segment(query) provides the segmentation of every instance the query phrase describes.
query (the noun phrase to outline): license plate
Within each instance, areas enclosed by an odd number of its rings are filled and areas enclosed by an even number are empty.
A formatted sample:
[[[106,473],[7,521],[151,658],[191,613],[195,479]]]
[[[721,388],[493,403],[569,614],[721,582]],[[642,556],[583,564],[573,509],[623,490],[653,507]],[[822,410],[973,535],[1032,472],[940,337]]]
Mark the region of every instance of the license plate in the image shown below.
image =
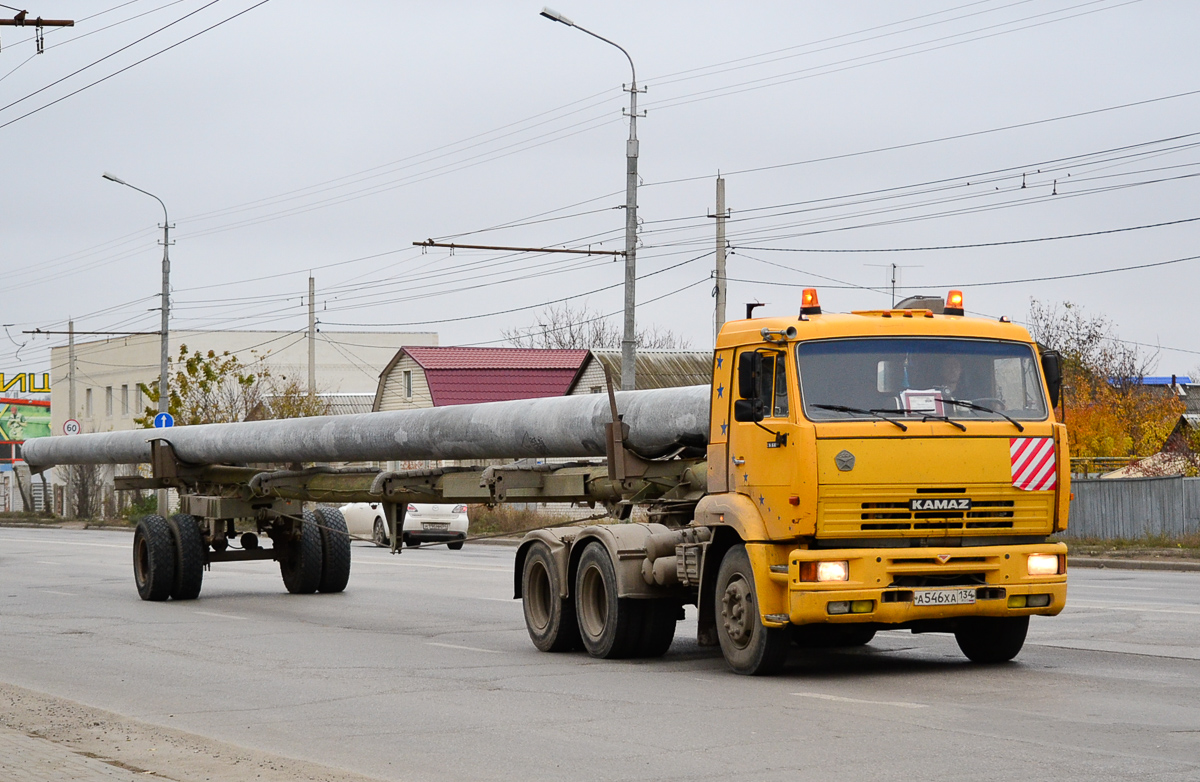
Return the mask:
[[[426,530],[437,531],[444,531],[449,529],[449,523],[428,522],[424,522],[421,527]]]
[[[963,605],[976,603],[976,589],[928,590],[914,591],[913,605],[920,606]]]

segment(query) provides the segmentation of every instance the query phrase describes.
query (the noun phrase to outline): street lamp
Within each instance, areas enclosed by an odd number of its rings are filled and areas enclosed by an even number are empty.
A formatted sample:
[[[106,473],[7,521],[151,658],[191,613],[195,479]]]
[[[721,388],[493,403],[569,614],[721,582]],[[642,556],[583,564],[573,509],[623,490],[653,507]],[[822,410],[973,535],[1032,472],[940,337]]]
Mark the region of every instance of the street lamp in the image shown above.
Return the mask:
[[[629,112],[630,130],[626,153],[627,163],[625,258],[625,278],[624,329],[622,343],[622,357],[621,388],[626,391],[635,389],[636,334],[635,311],[637,204],[637,184],[638,140],[636,135],[637,99],[638,92],[635,67],[632,58],[624,48],[614,42],[580,26],[561,14],[549,8],[543,8],[541,15],[551,20],[576,29],[617,48],[626,56],[631,67],[632,79],[628,90],[631,96]]]
[[[130,188],[149,196],[158,201],[164,210],[163,237],[162,243],[164,248],[162,264],[161,321],[160,344],[160,372],[158,409],[160,413],[168,413],[169,393],[168,379],[169,357],[169,331],[168,327],[169,307],[169,283],[170,271],[169,248],[170,244],[169,235],[170,225],[165,203],[158,196],[135,186],[108,172],[103,172],[102,178]],[[167,512],[167,490],[158,490],[158,513],[165,516]]]

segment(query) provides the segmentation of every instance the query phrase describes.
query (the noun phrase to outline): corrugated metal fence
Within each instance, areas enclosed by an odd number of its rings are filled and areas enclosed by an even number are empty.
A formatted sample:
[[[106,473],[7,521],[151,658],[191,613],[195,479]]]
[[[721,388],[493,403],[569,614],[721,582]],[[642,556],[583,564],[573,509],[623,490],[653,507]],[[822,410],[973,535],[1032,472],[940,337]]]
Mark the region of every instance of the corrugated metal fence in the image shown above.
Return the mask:
[[[1069,529],[1062,537],[1098,539],[1135,539],[1150,536],[1178,537],[1183,535],[1200,533],[1200,478],[1164,477],[1160,478],[1141,478],[1072,480],[1071,489],[1075,496],[1071,503]]]

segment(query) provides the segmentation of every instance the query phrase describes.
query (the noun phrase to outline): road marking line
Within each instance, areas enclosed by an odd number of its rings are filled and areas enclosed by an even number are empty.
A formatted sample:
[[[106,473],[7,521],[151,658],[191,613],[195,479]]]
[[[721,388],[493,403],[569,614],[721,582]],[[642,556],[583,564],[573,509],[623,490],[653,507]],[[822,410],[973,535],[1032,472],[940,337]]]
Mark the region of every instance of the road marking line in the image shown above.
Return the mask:
[[[76,597],[74,596],[78,596],[74,593],[51,590],[41,590],[42,592],[52,594]]]
[[[60,562],[44,561],[34,561],[35,565],[36,564],[48,565],[57,566],[64,564]]]
[[[500,602],[512,603],[516,602],[516,598],[504,598],[484,597],[480,597],[476,599]]]
[[[440,565],[425,563],[411,563],[399,562],[395,563],[387,562],[371,562],[369,563],[359,563],[359,566],[364,566],[368,567],[372,566],[391,567],[414,568],[424,568],[458,570],[484,572],[496,572],[509,573],[512,569],[505,567],[477,567],[453,565]]]
[[[243,620],[247,618],[247,617],[237,615],[204,611],[196,610],[192,612],[199,615],[221,618]]]
[[[427,645],[438,647],[494,654],[501,653],[500,651],[466,646],[434,642],[427,642]]]
[[[0,540],[15,542],[46,543],[51,543],[56,546],[61,545],[66,545],[128,549],[130,545],[124,545],[78,542],[42,539],[29,539],[4,536],[0,536]]]
[[[1075,583],[1071,583],[1069,589],[1078,589],[1082,588],[1089,589],[1107,589],[1127,591],[1159,591],[1153,588],[1143,587],[1134,587],[1111,585],[1085,584]]]
[[[927,704],[908,702],[901,702],[881,701],[858,699],[820,693],[798,692],[791,694],[795,696],[811,698],[837,702],[871,705],[891,706],[902,708],[919,709],[928,708]]]
[[[1200,610],[1193,611],[1173,609],[1163,609],[1133,606],[1118,606],[1108,605],[1077,600],[1069,600],[1067,604],[1085,608],[1150,613],[1159,613],[1189,615],[1200,615]]]

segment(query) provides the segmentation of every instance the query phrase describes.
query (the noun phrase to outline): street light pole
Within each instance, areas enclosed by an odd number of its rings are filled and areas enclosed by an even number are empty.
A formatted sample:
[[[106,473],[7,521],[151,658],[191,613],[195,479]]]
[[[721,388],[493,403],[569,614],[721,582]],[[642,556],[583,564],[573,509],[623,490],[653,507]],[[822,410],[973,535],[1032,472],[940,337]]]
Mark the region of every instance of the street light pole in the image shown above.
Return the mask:
[[[636,376],[636,322],[635,315],[637,206],[638,166],[639,144],[636,131],[638,88],[636,78],[636,71],[632,58],[624,48],[614,42],[578,25],[563,15],[548,8],[543,8],[541,15],[551,20],[577,29],[620,50],[626,57],[631,67],[630,100],[629,116],[630,128],[626,151],[627,165],[625,253],[624,324],[622,346],[621,389],[634,391]]]
[[[169,411],[169,385],[168,381],[169,361],[169,292],[170,270],[169,248],[170,244],[169,233],[171,227],[165,203],[156,195],[135,186],[110,173],[104,172],[102,178],[128,187],[151,197],[158,201],[164,210],[163,235],[162,243],[164,248],[161,275],[161,304],[160,359],[160,370],[158,411],[163,414]],[[158,513],[165,516],[167,512],[167,490],[158,490]]]

